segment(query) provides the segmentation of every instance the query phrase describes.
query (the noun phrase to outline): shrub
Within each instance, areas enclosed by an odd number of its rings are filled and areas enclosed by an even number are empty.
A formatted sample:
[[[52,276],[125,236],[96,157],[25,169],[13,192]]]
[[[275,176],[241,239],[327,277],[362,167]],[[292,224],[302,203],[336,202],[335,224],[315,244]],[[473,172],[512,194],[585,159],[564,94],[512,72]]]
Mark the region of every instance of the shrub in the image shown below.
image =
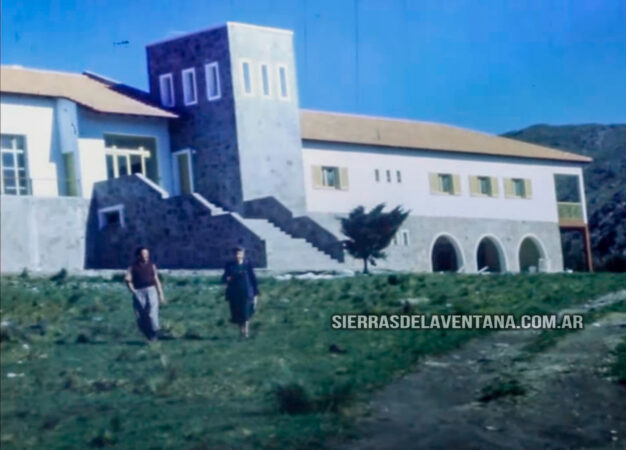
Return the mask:
[[[498,378],[491,384],[483,388],[481,392],[481,396],[477,399],[481,402],[488,402],[500,398],[508,396],[518,396],[525,395],[526,391],[524,387],[520,384],[518,380],[513,378]]]
[[[274,393],[280,413],[297,414],[302,414],[312,411],[313,405],[309,395],[301,385],[296,383],[290,383],[283,385],[279,385],[274,389]]]

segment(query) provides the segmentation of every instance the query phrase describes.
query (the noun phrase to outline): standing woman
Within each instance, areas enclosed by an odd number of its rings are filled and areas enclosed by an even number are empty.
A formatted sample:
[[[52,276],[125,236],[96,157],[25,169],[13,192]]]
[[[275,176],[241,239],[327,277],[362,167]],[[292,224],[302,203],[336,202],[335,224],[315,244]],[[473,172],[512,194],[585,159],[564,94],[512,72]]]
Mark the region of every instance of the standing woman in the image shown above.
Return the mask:
[[[228,263],[225,267],[222,282],[227,284],[226,291],[226,300],[229,302],[231,315],[231,322],[239,325],[241,337],[248,337],[248,322],[255,310],[257,301],[259,294],[256,277],[251,264],[245,258],[245,249],[238,247],[234,249],[235,255],[235,260]]]
[[[150,259],[149,249],[140,246],[135,253],[135,261],[129,268],[125,278],[126,283],[130,291],[133,295],[133,304],[138,326],[139,328],[150,341],[156,340],[159,329],[159,304],[165,304],[165,300],[155,264]]]

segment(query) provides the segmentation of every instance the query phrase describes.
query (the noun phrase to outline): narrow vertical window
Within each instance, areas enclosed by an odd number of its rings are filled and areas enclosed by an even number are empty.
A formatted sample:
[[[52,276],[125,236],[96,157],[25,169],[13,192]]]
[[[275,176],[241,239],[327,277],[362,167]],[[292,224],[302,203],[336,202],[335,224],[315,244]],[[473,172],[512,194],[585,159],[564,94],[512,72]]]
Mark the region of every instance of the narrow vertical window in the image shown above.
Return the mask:
[[[278,66],[279,86],[279,97],[283,100],[287,100],[289,97],[288,83],[287,72],[287,67],[283,65]]]
[[[241,65],[242,73],[242,80],[244,93],[251,95],[252,93],[252,88],[251,69],[249,61],[242,61]]]
[[[65,175],[65,196],[77,196],[78,192],[76,179],[75,162],[75,154],[71,152],[63,154],[63,159]]]
[[[195,68],[190,68],[182,71],[183,90],[184,102],[185,105],[193,105],[197,103],[196,79],[195,74]]]
[[[397,182],[400,183],[402,182],[401,171],[399,170],[396,171]]]
[[[260,71],[262,90],[262,95],[265,97],[270,97],[271,93],[270,90],[270,86],[269,69],[267,64],[261,64],[260,67]]]
[[[219,67],[218,62],[214,62],[206,65],[205,68],[206,88],[207,92],[207,100],[212,101],[217,100],[221,98],[221,91],[219,75]]]
[[[375,181],[378,182],[380,181],[380,173],[378,169],[375,169],[374,173],[375,175]]]
[[[387,182],[391,182],[391,172],[390,170],[386,170],[386,176]]]
[[[403,229],[401,233],[402,237],[402,241],[404,246],[409,246],[409,231],[405,229],[404,231]]]
[[[164,74],[159,77],[159,83],[161,102],[163,106],[167,107],[171,107],[175,105],[174,93],[173,88],[173,81],[172,74],[170,73],[168,74]]]

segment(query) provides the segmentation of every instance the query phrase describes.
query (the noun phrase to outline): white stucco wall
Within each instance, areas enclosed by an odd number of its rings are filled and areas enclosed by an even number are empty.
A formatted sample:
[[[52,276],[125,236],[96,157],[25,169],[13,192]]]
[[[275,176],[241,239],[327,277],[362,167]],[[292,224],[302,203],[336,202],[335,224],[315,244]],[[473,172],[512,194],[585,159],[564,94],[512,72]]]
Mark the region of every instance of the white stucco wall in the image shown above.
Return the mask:
[[[171,168],[172,164],[169,137],[168,124],[166,119],[131,116],[102,114],[91,111],[81,107],[79,111],[79,121],[80,125],[78,141],[80,176],[83,197],[90,197],[93,183],[106,179],[106,166],[104,134],[128,135],[155,138],[157,147],[159,180],[159,186],[170,192],[172,188]]]
[[[126,134],[135,136],[154,137],[157,143],[158,167],[161,187],[169,191],[172,187],[171,160],[168,125],[166,119],[96,113],[65,99],[29,96],[7,95],[3,94],[1,98],[0,127],[2,134],[15,134],[25,136],[27,156],[26,160],[28,176],[32,181],[32,195],[42,197],[53,197],[65,194],[65,178],[62,153],[76,152],[76,176],[79,181],[79,195],[88,199],[91,195],[93,183],[106,179],[106,163],[104,149],[104,134]]]
[[[554,179],[554,173],[580,175],[582,184],[582,168],[578,165],[546,161],[518,159],[477,155],[448,154],[440,152],[389,148],[360,145],[303,141],[304,182],[306,190],[308,211],[344,213],[359,205],[370,207],[383,202],[390,207],[400,205],[411,210],[412,215],[436,217],[456,217],[558,222],[558,215]],[[321,165],[348,167],[349,190],[321,189],[313,187],[312,167]],[[430,193],[429,173],[450,173],[460,175],[461,195],[434,195]],[[499,177],[499,196],[494,198],[470,196],[469,177],[479,175]],[[528,199],[504,198],[503,178],[530,178],[532,185],[532,197]],[[392,170],[392,181],[387,183],[386,170]],[[401,170],[402,183],[397,183],[396,170]],[[376,182],[374,172],[377,168],[380,172],[380,181]]]
[[[13,134],[26,136],[26,156],[27,175],[32,181],[32,195],[45,197],[57,196],[59,192],[57,181],[57,165],[61,163],[61,155],[59,149],[57,133],[54,124],[54,117],[56,101],[52,98],[9,95],[3,94],[0,98],[0,129],[2,134]]]

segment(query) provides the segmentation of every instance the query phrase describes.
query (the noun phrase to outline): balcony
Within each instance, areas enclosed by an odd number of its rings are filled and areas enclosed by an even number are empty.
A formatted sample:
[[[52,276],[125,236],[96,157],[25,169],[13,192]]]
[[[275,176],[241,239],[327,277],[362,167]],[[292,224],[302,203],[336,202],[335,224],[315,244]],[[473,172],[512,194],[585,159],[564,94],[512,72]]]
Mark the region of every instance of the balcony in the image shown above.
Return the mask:
[[[583,210],[581,202],[557,202],[559,223],[562,226],[584,226],[585,224],[583,214]]]

